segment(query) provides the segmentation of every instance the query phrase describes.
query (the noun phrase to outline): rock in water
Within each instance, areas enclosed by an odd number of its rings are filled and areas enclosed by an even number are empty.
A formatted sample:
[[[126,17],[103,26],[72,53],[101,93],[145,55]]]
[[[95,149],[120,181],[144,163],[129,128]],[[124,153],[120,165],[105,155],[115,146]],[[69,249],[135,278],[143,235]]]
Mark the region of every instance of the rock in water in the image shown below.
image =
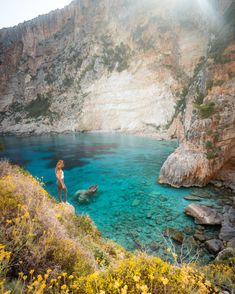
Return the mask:
[[[170,237],[172,239],[178,243],[181,244],[183,243],[185,237],[183,233],[183,232],[180,231],[174,228],[167,228],[164,232],[164,236]]]
[[[222,215],[216,211],[216,210],[203,205],[193,204],[195,203],[188,205],[185,209],[185,213],[195,218],[195,222],[196,224],[211,225],[220,225],[222,222]]]
[[[184,197],[185,200],[194,201],[201,201],[202,199],[196,196],[189,195]]]
[[[212,239],[205,242],[205,243],[208,250],[212,253],[218,253],[223,247],[223,242],[221,240],[217,239]]]
[[[169,156],[163,165],[161,169],[159,179],[158,178],[159,183],[165,183],[175,187],[186,186],[184,187],[189,187],[193,185],[199,186],[203,186],[207,183],[208,179],[206,175],[209,174],[209,162],[204,153],[188,150],[181,145],[174,153]]]

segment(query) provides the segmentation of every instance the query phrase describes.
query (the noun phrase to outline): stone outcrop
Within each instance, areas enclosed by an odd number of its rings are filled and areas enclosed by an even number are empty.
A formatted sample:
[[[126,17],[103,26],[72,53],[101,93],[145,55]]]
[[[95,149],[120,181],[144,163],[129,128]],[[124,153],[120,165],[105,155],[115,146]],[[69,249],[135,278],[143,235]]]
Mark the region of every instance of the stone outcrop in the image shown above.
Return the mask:
[[[195,223],[205,225],[220,225],[222,222],[222,215],[216,211],[216,210],[203,205],[193,204],[195,203],[188,205],[185,209],[185,213],[195,218]]]
[[[185,186],[202,186],[206,184],[211,180],[216,180],[228,187],[234,190],[235,186],[235,174],[234,170],[235,166],[235,105],[235,42],[234,38],[235,32],[235,22],[234,18],[235,8],[235,3],[230,1],[230,6],[223,16],[223,22],[214,33],[209,43],[207,52],[195,69],[194,75],[185,89],[180,106],[180,115],[183,131],[180,137],[180,146],[173,154],[168,157],[161,170],[159,180],[160,183],[166,183],[176,187]]]

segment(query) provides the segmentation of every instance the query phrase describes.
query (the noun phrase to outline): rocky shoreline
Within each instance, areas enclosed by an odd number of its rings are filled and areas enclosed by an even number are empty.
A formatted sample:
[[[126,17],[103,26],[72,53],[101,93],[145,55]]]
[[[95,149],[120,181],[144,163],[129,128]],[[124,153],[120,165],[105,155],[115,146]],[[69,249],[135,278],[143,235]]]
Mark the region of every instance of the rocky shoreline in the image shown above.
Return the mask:
[[[185,213],[190,216],[194,218],[195,223],[199,225],[196,230],[194,234],[194,238],[201,249],[202,248],[206,248],[210,253],[214,255],[216,261],[220,261],[235,256],[235,197],[228,199],[227,200],[221,210],[210,207],[204,205],[192,203],[188,205],[185,209]],[[219,227],[219,232],[211,236],[207,235],[205,231],[208,226],[211,227]]]

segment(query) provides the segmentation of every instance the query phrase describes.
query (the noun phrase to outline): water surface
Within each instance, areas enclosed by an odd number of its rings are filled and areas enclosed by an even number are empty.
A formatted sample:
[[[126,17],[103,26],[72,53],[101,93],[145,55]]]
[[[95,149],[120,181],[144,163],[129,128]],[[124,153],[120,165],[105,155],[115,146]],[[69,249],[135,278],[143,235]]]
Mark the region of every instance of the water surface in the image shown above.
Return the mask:
[[[78,214],[89,214],[103,235],[114,240],[129,250],[143,250],[151,254],[166,256],[167,239],[163,239],[163,232],[167,227],[176,228],[189,234],[195,226],[193,220],[184,214],[184,209],[190,202],[185,200],[184,196],[194,193],[204,195],[201,203],[217,205],[219,190],[210,188],[198,189],[181,188],[177,189],[157,184],[156,180],[162,165],[168,156],[179,144],[175,141],[164,141],[121,134],[107,134],[95,133],[93,134],[77,134],[49,135],[26,137],[1,137],[0,141],[4,143],[6,149],[3,155],[14,163],[20,164],[35,176],[43,178],[47,191],[56,198],[57,197],[56,182],[54,170],[56,162],[60,159],[65,159],[65,183],[68,189],[68,201],[75,207]],[[99,185],[99,190],[87,203],[79,203],[78,199],[74,199],[74,193],[78,190],[86,189],[93,184]]]

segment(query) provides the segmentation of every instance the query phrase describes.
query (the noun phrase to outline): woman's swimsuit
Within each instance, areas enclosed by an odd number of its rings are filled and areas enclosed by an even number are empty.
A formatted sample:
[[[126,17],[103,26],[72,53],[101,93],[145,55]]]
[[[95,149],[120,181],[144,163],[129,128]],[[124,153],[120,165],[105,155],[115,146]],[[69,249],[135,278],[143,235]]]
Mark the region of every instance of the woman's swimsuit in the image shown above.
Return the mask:
[[[61,180],[64,180],[64,173],[62,169],[61,172]],[[57,186],[61,186],[62,187],[61,183],[57,178]]]

